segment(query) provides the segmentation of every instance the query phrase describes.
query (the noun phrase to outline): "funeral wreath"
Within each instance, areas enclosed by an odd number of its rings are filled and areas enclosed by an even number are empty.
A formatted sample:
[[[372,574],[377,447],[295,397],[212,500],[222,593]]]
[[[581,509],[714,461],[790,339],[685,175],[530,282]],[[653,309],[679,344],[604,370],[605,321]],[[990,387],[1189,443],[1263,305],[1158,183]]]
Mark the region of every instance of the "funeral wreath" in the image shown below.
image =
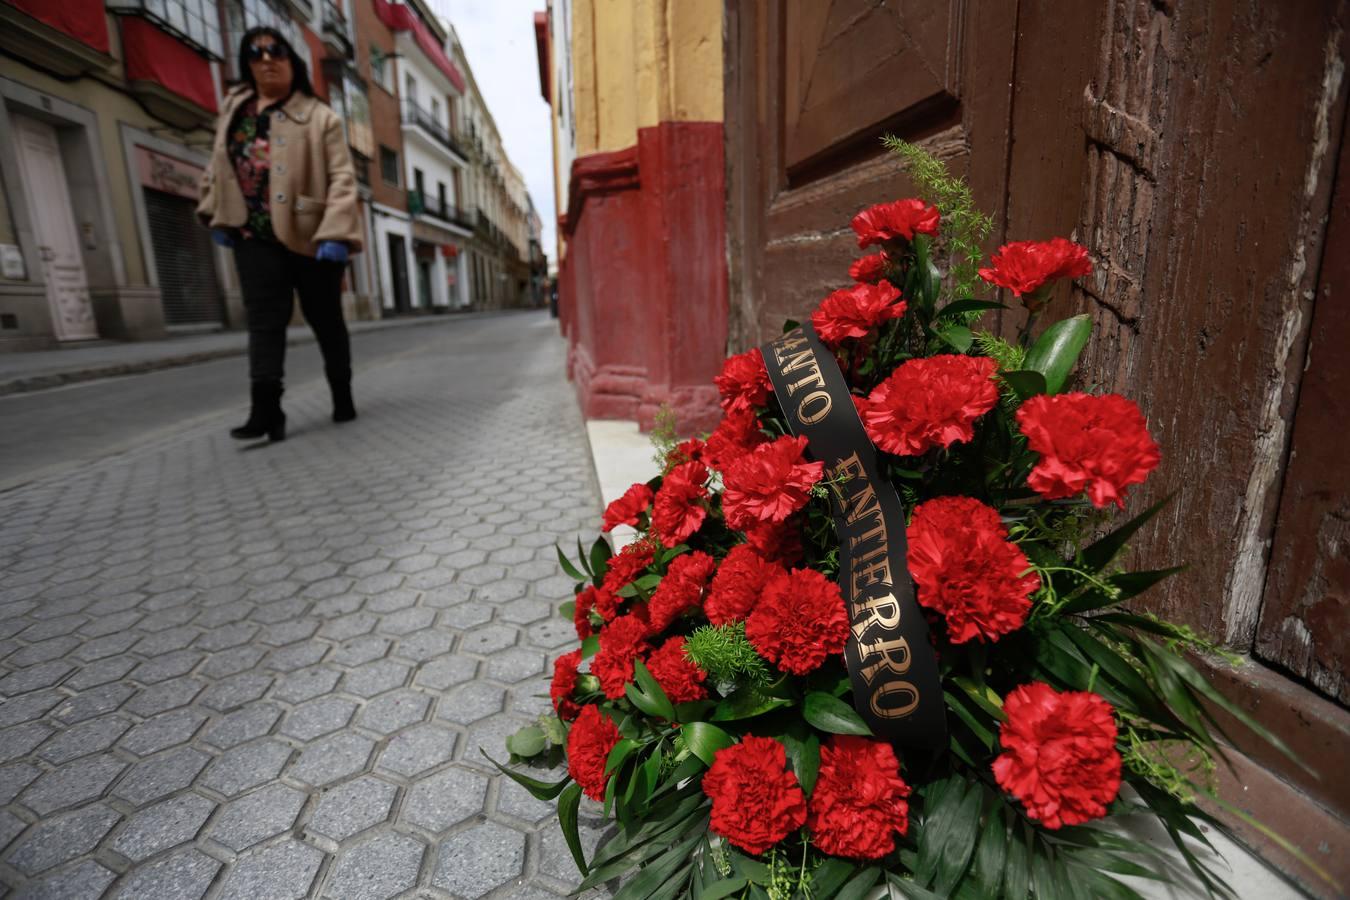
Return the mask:
[[[1140,409],[1124,396],[1076,389],[1072,372],[1091,331],[1088,315],[1041,325],[1040,314],[1055,283],[1091,274],[1089,251],[1065,238],[1008,243],[985,262],[979,249],[993,223],[975,208],[966,185],[918,147],[888,139],[923,195],[865,208],[850,223],[864,254],[847,269],[853,283],[826,296],[805,323],[789,323],[779,338],[728,359],[716,383],[725,417],[704,438],[658,442],[661,474],[607,506],[601,530],[631,525],[638,538],[615,554],[606,539],[558,555],[563,570],[578,582],[574,601],[563,605],[581,644],[556,661],[550,692],[554,713],[508,739],[505,772],[541,799],[556,800],[560,826],[588,889],[609,883],[621,898],[1006,897],[1139,897],[1119,876],[1169,878],[1163,851],[1124,836],[1112,820],[1147,815],[1162,825],[1193,882],[1217,897],[1233,893],[1197,846],[1206,842],[1198,796],[1213,796],[1208,776],[1224,754],[1214,710],[1224,710],[1287,753],[1282,744],[1218,692],[1186,657],[1219,650],[1188,628],[1129,610],[1129,601],[1179,569],[1128,570],[1121,562],[1127,542],[1167,501],[1127,518],[1114,515],[1161,461]],[[999,287],[1028,311],[1020,337],[1005,339],[980,326]],[[577,826],[584,794],[613,824],[597,848],[584,848]],[[557,782],[535,778],[523,764],[561,765],[568,774]]]

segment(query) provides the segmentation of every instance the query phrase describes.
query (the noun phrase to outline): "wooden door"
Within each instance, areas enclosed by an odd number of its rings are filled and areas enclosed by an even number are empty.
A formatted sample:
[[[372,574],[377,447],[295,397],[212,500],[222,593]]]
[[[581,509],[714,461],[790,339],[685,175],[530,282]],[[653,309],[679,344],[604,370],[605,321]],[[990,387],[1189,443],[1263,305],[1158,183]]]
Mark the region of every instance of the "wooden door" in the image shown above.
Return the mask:
[[[732,341],[738,349],[776,333],[784,318],[800,318],[830,291],[848,283],[847,264],[859,254],[848,221],[869,204],[911,195],[914,190],[879,143],[887,131],[910,140],[925,139],[957,171],[968,176],[979,197],[994,200],[998,215],[1004,193],[1016,12],[1015,4],[924,0],[826,0],[782,3],[769,0],[727,3],[728,47],[727,129]]]
[[[98,335],[59,143],[55,129],[49,124],[21,115],[12,115],[20,165],[26,188],[44,274],[55,335],[61,341],[96,339]]]

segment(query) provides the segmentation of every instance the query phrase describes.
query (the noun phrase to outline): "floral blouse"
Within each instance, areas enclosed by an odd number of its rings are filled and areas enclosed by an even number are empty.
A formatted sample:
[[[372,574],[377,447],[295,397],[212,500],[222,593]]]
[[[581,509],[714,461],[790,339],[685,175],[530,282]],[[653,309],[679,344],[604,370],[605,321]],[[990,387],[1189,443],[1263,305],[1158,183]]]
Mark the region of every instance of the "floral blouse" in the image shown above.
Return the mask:
[[[285,104],[275,104],[266,111],[259,112],[257,98],[253,98],[243,105],[236,114],[229,133],[227,147],[248,212],[246,223],[240,230],[243,237],[275,241],[268,198],[269,192],[270,160],[269,127],[271,110]]]

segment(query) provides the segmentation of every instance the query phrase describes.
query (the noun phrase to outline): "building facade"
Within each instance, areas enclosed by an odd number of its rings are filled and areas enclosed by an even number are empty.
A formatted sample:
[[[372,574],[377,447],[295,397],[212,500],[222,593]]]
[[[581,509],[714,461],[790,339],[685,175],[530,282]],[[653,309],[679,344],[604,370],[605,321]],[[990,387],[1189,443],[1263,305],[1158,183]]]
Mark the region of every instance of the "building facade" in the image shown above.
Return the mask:
[[[587,416],[634,419],[650,428],[660,407],[670,405],[682,427],[691,430],[712,427],[719,414],[712,378],[719,370],[726,342],[727,312],[722,105],[722,8],[718,0],[694,0],[674,5],[655,0],[613,5],[589,0],[550,3],[547,48],[552,58],[540,66],[556,83],[551,86],[560,219],[559,264],[560,319],[569,343],[568,368]]]

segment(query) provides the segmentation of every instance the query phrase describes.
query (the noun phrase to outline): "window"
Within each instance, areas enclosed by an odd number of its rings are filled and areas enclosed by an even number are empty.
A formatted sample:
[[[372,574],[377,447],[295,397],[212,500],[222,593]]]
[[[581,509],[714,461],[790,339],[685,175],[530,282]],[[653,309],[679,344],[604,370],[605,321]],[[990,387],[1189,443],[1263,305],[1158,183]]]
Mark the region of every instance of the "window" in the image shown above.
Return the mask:
[[[444,219],[448,216],[447,205],[446,185],[442,182],[438,182],[438,211]]]
[[[400,186],[398,153],[384,146],[380,146],[380,166],[382,179],[388,184],[395,187]]]
[[[414,168],[414,184],[416,191],[421,198],[425,199],[424,174],[422,170]]]
[[[224,56],[219,28],[219,17],[215,3],[208,0],[108,0],[104,6],[111,12],[142,15],[156,22],[159,26],[212,57],[218,59]]]
[[[370,60],[371,78],[378,85],[388,91],[390,91],[388,58],[378,46],[370,45]]]
[[[405,79],[405,99],[415,107],[418,105],[418,96],[417,83],[410,72]]]
[[[430,110],[432,119],[438,124],[443,125],[443,121],[441,117],[440,103],[436,98],[432,98],[430,102]]]

